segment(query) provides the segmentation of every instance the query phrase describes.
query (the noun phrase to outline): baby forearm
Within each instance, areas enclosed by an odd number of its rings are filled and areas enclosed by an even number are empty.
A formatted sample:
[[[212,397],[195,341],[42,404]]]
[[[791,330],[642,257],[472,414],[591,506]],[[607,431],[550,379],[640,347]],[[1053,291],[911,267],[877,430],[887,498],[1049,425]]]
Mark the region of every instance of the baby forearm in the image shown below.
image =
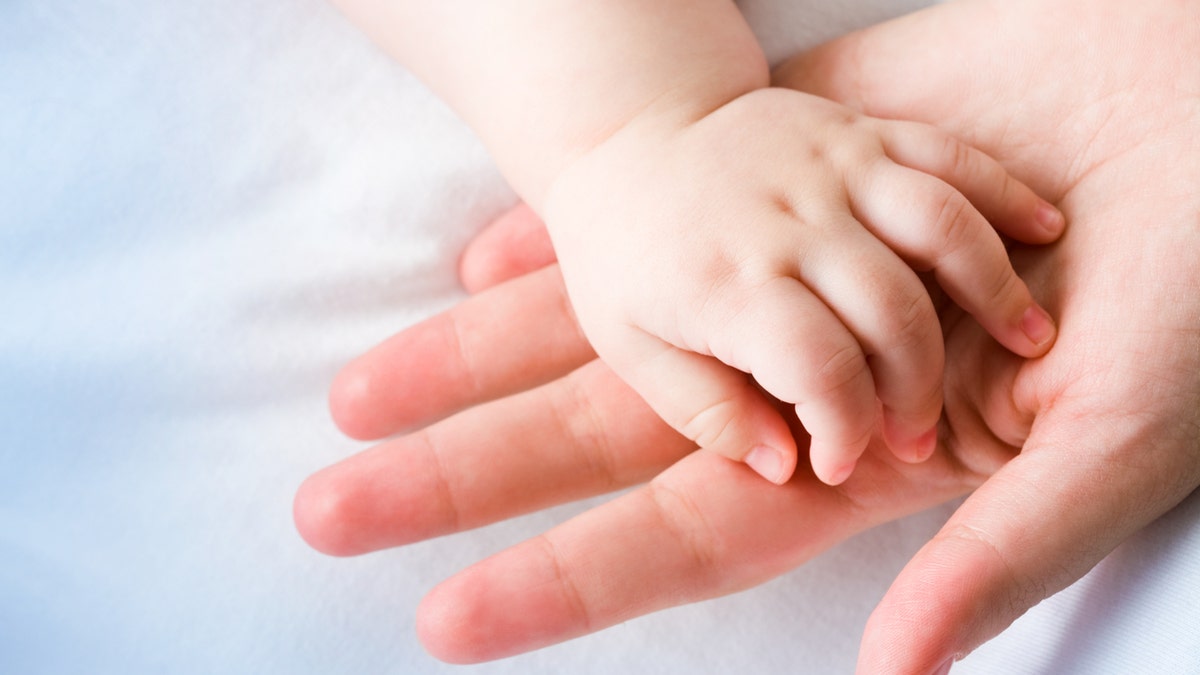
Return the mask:
[[[365,0],[333,0],[343,11],[390,53],[424,81],[471,125],[484,141],[512,184],[525,199],[538,208],[547,187],[564,167],[634,119],[656,117],[667,123],[687,124],[744,93],[768,85],[770,70],[755,39],[732,0]]]

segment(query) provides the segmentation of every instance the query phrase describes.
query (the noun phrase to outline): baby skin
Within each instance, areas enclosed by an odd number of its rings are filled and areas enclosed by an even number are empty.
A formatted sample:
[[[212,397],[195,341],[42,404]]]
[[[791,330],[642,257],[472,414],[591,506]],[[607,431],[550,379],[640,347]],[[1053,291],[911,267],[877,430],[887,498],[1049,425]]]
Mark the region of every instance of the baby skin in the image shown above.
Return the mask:
[[[943,338],[926,280],[931,280],[1005,348],[1024,358],[1043,356],[1055,340],[1056,326],[1013,270],[1001,235],[1029,244],[1050,243],[1064,231],[1063,216],[988,156],[925,124],[870,117],[818,96],[770,87],[769,65],[737,8],[731,0],[497,0],[490,3],[338,0],[344,11],[451,105],[479,134],[521,197],[545,219],[579,323],[598,355],[670,425],[701,447],[745,463],[773,483],[785,483],[794,472],[800,448],[772,397],[790,404],[811,438],[807,456],[817,477],[830,485],[845,482],[872,438],[879,435],[901,460],[919,462],[934,452],[942,406]]]

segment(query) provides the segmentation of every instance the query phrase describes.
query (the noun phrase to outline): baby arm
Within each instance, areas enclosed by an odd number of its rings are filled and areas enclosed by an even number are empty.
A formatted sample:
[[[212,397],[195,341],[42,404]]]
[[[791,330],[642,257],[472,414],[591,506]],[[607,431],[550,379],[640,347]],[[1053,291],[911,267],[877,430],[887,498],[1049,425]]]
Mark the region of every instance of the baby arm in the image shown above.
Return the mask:
[[[1062,228],[1061,216],[987,157],[924,125],[865,118],[824,99],[768,88],[768,66],[734,4],[726,0],[605,0],[496,0],[490,3],[341,0],[344,9],[453,106],[476,129],[522,197],[545,216],[580,323],[600,356],[670,424],[702,446],[747,463],[772,481],[783,482],[794,470],[797,448],[787,425],[759,387],[792,405],[812,437],[808,455],[819,478],[833,484],[846,479],[882,417],[882,435],[897,455],[916,461],[932,453],[941,405],[942,340],[932,304],[915,270],[932,271],[939,284],[1005,346],[1022,356],[1038,356],[1050,348],[1055,328],[1009,265],[1004,246],[985,216],[1010,237],[1033,243],[1053,240]]]

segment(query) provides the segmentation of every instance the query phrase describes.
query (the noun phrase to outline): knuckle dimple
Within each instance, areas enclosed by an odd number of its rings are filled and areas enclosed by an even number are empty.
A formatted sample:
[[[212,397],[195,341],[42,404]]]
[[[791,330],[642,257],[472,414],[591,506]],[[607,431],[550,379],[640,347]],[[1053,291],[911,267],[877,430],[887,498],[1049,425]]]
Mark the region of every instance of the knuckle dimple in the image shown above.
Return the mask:
[[[844,128],[851,128],[859,125],[862,121],[863,117],[855,111],[848,109],[843,109],[837,111],[834,115],[833,120],[835,124]]]

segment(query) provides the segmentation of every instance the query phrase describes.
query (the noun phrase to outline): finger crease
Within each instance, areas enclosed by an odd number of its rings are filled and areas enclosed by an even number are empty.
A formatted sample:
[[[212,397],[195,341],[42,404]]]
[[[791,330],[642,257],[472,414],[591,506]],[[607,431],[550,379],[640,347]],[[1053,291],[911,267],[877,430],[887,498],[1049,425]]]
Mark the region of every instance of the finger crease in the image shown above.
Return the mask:
[[[422,442],[432,458],[436,471],[437,494],[447,521],[450,527],[448,531],[453,532],[461,531],[462,527],[461,511],[449,477],[449,472],[445,463],[445,454],[441,442],[437,440],[434,431],[435,427],[419,430],[413,435]]]
[[[605,490],[611,489],[617,485],[616,472],[613,461],[614,448],[608,434],[612,427],[605,424],[603,419],[588,393],[580,384],[578,380],[580,376],[577,370],[563,381],[570,400],[573,413],[569,415],[569,419],[562,419],[568,415],[560,409],[557,413],[567,429],[573,429],[572,420],[579,419],[585,427],[580,434],[572,434],[572,438],[583,437],[586,441],[583,445],[583,454],[589,473],[598,479]]]
[[[720,415],[721,411],[726,408],[733,407],[736,414],[736,407],[735,398],[729,397],[717,401],[704,407],[685,421],[681,428],[684,433],[699,446],[705,448],[711,448],[716,445],[718,440],[725,435],[726,431],[735,421],[735,414]],[[709,427],[706,421],[716,415],[722,424],[710,433],[705,433]],[[699,431],[695,428],[699,424]]]
[[[658,514],[661,521],[674,538],[686,551],[694,564],[694,569],[700,570],[708,577],[718,572],[717,539],[712,528],[695,502],[680,492],[657,481],[653,481],[647,485],[647,493]]]
[[[594,623],[578,585],[570,575],[566,573],[567,566],[563,562],[564,558],[548,533],[543,533],[535,538],[541,545],[552,567],[555,579],[559,587],[566,605],[571,608],[572,613],[582,626],[582,632],[592,632]]]
[[[989,551],[1003,569],[1008,580],[1007,587],[1017,591],[1007,596],[1012,619],[1018,617],[1034,605],[1039,600],[1047,596],[1048,592],[1044,585],[1033,579],[1022,580],[1003,553],[986,532],[969,524],[960,524],[948,535],[979,544]]]
[[[970,203],[956,193],[950,192],[946,197],[938,209],[938,214],[934,221],[941,231],[942,240],[947,244],[938,257],[938,267],[946,259],[968,246],[968,232]]]
[[[475,397],[484,394],[484,389],[474,366],[471,353],[467,349],[464,328],[454,312],[445,315],[449,328],[448,332],[453,342],[453,351],[458,354],[458,358],[462,370],[462,374]]]

